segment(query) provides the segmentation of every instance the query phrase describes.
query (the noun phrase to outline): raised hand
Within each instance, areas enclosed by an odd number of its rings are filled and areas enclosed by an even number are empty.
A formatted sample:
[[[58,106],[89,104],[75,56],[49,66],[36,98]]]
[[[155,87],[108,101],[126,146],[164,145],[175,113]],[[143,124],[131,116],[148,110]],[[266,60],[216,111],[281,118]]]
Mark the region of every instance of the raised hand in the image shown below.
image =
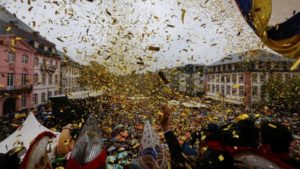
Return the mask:
[[[165,106],[162,106],[162,110],[163,114],[160,125],[161,125],[161,126],[164,131],[167,131],[169,128],[169,119],[171,114],[171,110],[167,105],[163,105]]]

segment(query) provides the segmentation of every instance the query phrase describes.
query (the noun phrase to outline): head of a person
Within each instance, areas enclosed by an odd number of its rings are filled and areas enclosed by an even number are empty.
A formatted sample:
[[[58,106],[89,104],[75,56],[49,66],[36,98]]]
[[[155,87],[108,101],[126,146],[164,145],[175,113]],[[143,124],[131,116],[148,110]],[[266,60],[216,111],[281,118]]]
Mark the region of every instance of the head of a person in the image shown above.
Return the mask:
[[[236,126],[239,136],[239,140],[241,140],[242,141],[244,145],[242,146],[246,146],[257,147],[259,138],[259,131],[257,127],[255,126],[255,122],[253,120],[245,119],[245,120],[238,121]]]
[[[209,123],[205,129],[203,131],[205,132],[206,136],[206,141],[221,141],[222,139],[222,135],[220,127],[217,124],[213,123]]]
[[[292,135],[288,128],[283,125],[279,123],[267,122],[263,122],[261,126],[261,134],[262,144],[269,144],[271,148],[271,151],[278,153],[283,153],[288,151],[290,146],[290,144],[292,141]]]

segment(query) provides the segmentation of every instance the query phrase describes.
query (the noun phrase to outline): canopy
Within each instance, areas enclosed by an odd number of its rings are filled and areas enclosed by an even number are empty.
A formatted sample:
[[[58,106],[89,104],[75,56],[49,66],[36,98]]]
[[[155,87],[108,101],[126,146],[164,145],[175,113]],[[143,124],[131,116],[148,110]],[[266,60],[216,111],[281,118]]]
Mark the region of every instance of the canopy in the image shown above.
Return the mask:
[[[8,151],[16,146],[18,146],[18,143],[23,143],[23,147],[24,145],[28,151],[28,149],[32,141],[41,133],[47,131],[52,133],[56,136],[56,140],[58,138],[59,134],[58,132],[55,132],[45,127],[41,124],[38,121],[35,117],[33,113],[31,112],[23,123],[14,133],[9,136],[4,140],[0,143],[0,153],[7,153]],[[53,141],[53,145],[56,145],[55,140]],[[53,148],[55,147],[53,146],[52,146]]]
[[[67,94],[68,99],[84,99],[90,97],[96,97],[101,95],[105,92],[101,91],[79,91],[77,92],[73,92],[68,95]]]
[[[182,105],[189,108],[204,108],[208,107],[204,104],[192,101],[188,101],[190,102],[183,102]]]

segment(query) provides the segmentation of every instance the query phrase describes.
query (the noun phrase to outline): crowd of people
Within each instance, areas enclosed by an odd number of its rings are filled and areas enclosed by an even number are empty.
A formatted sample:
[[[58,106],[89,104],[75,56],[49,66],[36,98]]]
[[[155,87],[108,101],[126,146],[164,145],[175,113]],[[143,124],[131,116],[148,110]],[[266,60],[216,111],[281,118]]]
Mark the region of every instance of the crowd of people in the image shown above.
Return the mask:
[[[247,114],[240,108],[226,107],[222,110],[216,106],[209,105],[208,108],[196,109],[188,109],[180,107],[173,107],[163,106],[159,112],[153,112],[142,109],[136,109],[134,113],[125,111],[120,104],[102,105],[101,114],[97,113],[88,114],[78,117],[68,125],[63,124],[54,124],[61,122],[56,120],[52,112],[42,108],[34,113],[41,123],[50,128],[54,126],[60,133],[56,147],[55,158],[51,159],[52,168],[59,169],[65,168],[69,169],[86,168],[104,168],[161,169],[166,168],[181,169],[203,168],[207,169],[254,168],[299,168],[300,164],[300,130],[300,118],[298,114],[290,115],[275,114],[268,111],[263,111]]]
[[[299,168],[299,115],[288,116],[264,114],[247,115],[238,110],[231,113],[232,116],[224,118],[220,116],[219,112],[214,112],[208,113],[204,111],[187,112],[181,109],[172,111],[167,107],[163,107],[161,112],[158,113],[161,118],[149,120],[148,118],[154,115],[152,114],[145,117],[145,113],[137,112],[134,117],[127,116],[128,112],[114,112],[114,106],[109,110],[115,113],[109,113],[104,117],[95,117],[107,119],[99,121],[100,130],[107,156],[103,167],[108,168],[197,168]],[[146,129],[148,123],[153,129],[150,133]],[[62,166],[67,166],[67,160]],[[158,140],[152,138],[156,135]],[[68,157],[73,157],[70,153]],[[147,123],[143,122],[148,119]]]

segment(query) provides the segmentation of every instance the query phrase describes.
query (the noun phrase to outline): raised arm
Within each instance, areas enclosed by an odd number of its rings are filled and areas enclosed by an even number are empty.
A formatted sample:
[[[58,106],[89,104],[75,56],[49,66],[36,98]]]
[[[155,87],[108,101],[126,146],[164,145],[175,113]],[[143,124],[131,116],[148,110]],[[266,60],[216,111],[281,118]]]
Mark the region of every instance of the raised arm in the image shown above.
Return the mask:
[[[165,133],[164,135],[169,148],[170,153],[171,157],[171,161],[172,169],[182,169],[186,168],[185,165],[185,160],[182,154],[182,150],[180,145],[176,137],[172,131],[170,130],[169,126],[171,110],[166,106],[164,106],[162,107],[163,115],[160,125],[161,123],[161,127]]]

